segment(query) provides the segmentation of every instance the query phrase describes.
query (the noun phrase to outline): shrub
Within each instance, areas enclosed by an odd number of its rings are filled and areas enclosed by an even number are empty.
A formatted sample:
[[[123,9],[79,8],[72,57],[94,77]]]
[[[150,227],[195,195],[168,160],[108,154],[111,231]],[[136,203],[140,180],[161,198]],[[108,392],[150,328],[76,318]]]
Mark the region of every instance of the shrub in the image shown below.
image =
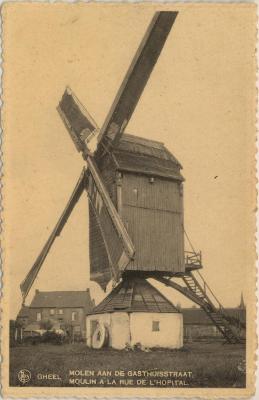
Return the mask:
[[[46,331],[42,336],[42,342],[45,343],[62,344],[64,340],[64,338],[63,336],[52,331]]]

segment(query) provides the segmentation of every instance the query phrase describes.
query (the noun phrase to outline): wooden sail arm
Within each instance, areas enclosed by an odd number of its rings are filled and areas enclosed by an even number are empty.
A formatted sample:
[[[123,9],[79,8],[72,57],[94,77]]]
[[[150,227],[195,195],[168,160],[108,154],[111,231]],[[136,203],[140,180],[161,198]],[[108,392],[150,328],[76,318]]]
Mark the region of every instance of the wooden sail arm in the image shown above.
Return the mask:
[[[86,180],[86,176],[85,169],[84,167],[77,183],[69,200],[62,214],[52,232],[42,250],[28,273],[23,281],[20,286],[23,298],[23,303],[28,294],[39,272],[41,267],[51,248],[56,238],[56,237],[60,235],[63,228],[72,212],[73,209],[81,196],[82,193],[85,188]]]
[[[106,189],[93,157],[88,154],[84,154],[90,172],[94,180],[96,186],[100,194],[108,212],[114,226],[118,235],[121,239],[125,250],[129,259],[133,259],[135,252],[135,248],[130,237],[122,220],[111,199]]]
[[[120,87],[113,103],[104,123],[98,136],[99,143],[108,135],[112,135],[112,144],[114,148],[117,145],[133,113],[142,94],[154,67],[163,48],[169,33],[173,25],[178,13],[177,11],[161,11],[156,12],[142,40],[132,61]]]

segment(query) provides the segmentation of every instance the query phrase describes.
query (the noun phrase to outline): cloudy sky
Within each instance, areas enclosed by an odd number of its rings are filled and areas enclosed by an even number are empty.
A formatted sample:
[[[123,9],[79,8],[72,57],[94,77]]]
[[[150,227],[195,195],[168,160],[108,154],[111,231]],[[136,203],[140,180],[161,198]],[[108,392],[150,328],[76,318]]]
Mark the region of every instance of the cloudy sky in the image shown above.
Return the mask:
[[[202,273],[219,298],[225,306],[237,306],[242,290],[246,297],[253,278],[253,218],[254,212],[253,173],[254,117],[255,103],[254,78],[254,50],[253,7],[248,4],[237,6],[201,5],[190,5],[177,6],[179,14],[155,68],[127,128],[127,132],[163,142],[183,165],[183,174],[186,180],[184,190],[185,228],[197,250],[202,249],[204,269]],[[4,11],[4,79],[5,179],[4,184],[5,232],[4,247],[5,270],[10,299],[10,316],[15,317],[21,303],[19,286],[48,237],[68,199],[84,164],[83,160],[76,150],[56,110],[65,87],[69,85],[97,122],[101,126],[140,41],[157,7],[131,5],[111,6],[81,4],[9,4]],[[46,260],[28,298],[28,303],[36,288],[43,290],[83,290],[90,286],[97,302],[103,295],[97,285],[89,282],[88,225],[87,198],[84,194]],[[190,304],[170,289],[162,289],[175,303]]]

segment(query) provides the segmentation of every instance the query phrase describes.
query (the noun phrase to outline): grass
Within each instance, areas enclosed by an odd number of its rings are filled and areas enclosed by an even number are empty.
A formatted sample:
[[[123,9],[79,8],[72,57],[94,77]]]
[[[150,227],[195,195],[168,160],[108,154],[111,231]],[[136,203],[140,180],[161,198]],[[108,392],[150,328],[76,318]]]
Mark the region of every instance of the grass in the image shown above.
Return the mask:
[[[135,351],[118,351],[110,348],[99,350],[88,349],[83,343],[77,344],[53,345],[49,344],[29,345],[21,345],[10,349],[10,386],[24,386],[18,380],[18,373],[22,368],[31,371],[31,379],[26,386],[116,386],[157,386],[170,387],[174,386],[205,387],[245,387],[245,373],[244,369],[245,351],[245,345],[230,345],[219,342],[195,342],[187,344],[182,350],[171,350],[157,349],[149,352]],[[164,377],[145,376],[147,372],[158,374],[163,371]],[[47,379],[39,379],[39,374],[52,374],[52,379],[49,375]],[[140,376],[133,376],[130,371],[139,371]],[[77,371],[78,376],[69,375],[70,371]],[[180,372],[189,371],[188,376],[181,376]],[[81,376],[86,371],[91,371],[86,373],[92,376]],[[166,371],[171,371],[171,376],[166,376]],[[61,379],[53,379],[53,374],[56,374],[55,378],[59,377]],[[79,381],[70,381],[75,378]]]

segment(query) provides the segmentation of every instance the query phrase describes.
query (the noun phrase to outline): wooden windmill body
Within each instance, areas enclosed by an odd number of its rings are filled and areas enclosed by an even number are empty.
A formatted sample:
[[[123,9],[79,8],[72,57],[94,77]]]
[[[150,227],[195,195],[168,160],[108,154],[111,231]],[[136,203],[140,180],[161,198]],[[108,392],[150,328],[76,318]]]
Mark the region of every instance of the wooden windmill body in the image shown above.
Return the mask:
[[[198,280],[192,272],[201,268],[201,257],[198,253],[184,254],[183,198],[183,178],[180,171],[181,165],[162,143],[126,134],[125,129],[156,63],[178,13],[170,11],[163,11],[155,14],[129,68],[102,128],[99,130],[96,123],[70,89],[66,89],[58,107],[58,111],[70,134],[78,151],[81,152],[87,166],[82,172],[70,199],[66,207],[45,246],[21,285],[22,292],[25,299],[55,239],[60,233],[82,192],[87,191],[89,202],[90,279],[96,281],[104,288],[111,279],[115,285],[122,284],[125,293],[124,281],[153,278],[177,290],[202,307],[226,339],[230,342],[240,341],[234,330],[230,325],[222,306],[218,304],[204,281]],[[90,151],[88,143],[98,131],[98,144],[94,154]],[[174,282],[171,278],[180,278],[184,285]],[[137,286],[147,288],[144,284]]]
[[[112,154],[106,154],[97,161],[100,173],[118,213],[134,245],[135,251],[134,257],[130,261],[124,272],[148,276],[159,274],[172,276],[177,273],[184,272],[183,215],[182,177],[180,173],[180,164],[162,143],[124,134],[115,150]],[[90,207],[90,251],[92,278],[94,278],[94,270],[97,274],[96,278],[97,282],[101,264],[103,269],[109,273],[109,262],[103,244],[102,236],[98,227],[98,223],[94,217],[92,207]]]

